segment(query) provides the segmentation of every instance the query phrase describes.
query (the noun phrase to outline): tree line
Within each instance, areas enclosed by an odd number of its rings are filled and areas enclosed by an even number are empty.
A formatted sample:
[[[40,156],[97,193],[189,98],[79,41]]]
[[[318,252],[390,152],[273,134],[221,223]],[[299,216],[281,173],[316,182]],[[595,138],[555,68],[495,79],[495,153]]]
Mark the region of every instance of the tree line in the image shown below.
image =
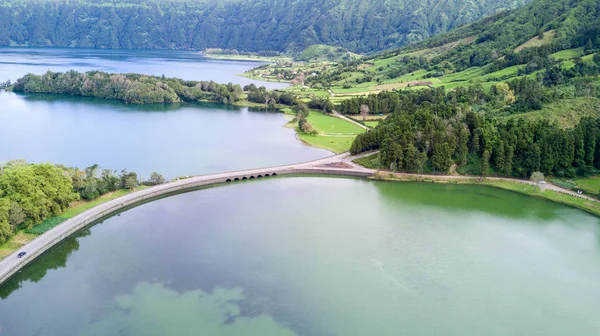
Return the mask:
[[[136,173],[123,170],[120,174],[108,169],[101,169],[97,164],[81,170],[76,168],[46,163],[40,164],[29,164],[21,160],[6,163],[0,167],[0,244],[12,237],[18,230],[30,228],[48,218],[59,215],[69,207],[70,203],[79,200],[90,200],[107,193],[122,189],[133,189],[141,184],[150,185],[164,183],[166,179],[154,171],[148,181],[141,181]]]
[[[546,120],[524,121],[514,118],[498,119],[473,111],[469,100],[478,99],[477,91],[470,88],[448,92],[441,89],[427,89],[414,92],[384,92],[363,101],[377,109],[393,107],[393,113],[373,130],[357,136],[350,149],[353,154],[376,149],[380,150],[380,163],[385,169],[419,172],[448,173],[450,168],[455,165],[460,173],[482,175],[512,176],[526,179],[534,172],[538,171],[548,175],[572,177],[578,174],[588,174],[600,168],[600,117],[584,117],[570,129]],[[498,101],[509,97],[509,87],[496,88]]]
[[[428,101],[421,95],[430,96],[435,96],[442,100],[451,101],[453,104],[444,104],[435,112],[439,115],[447,115],[449,109],[460,103],[465,103],[469,106],[476,106],[479,112],[486,112],[488,116],[503,116],[541,109],[544,105],[564,99],[581,97],[590,98],[600,98],[600,82],[597,77],[600,73],[600,54],[595,54],[592,62],[583,62],[580,58],[575,60],[573,66],[567,68],[555,63],[547,64],[546,68],[534,75],[517,77],[507,82],[494,84],[487,91],[480,82],[466,87],[460,86],[450,91],[446,92],[443,87],[435,89],[424,89],[425,93],[411,93],[385,92],[349,99],[342,101],[338,107],[338,112],[345,114],[359,114],[361,105],[368,105],[370,113],[377,114],[381,113],[385,114],[399,112],[405,108],[403,104],[403,97],[412,97],[419,103]]]
[[[132,104],[173,103],[183,102],[214,101],[226,104],[230,104],[240,99],[242,88],[236,84],[220,84],[210,81],[189,81],[176,78],[170,78],[137,74],[112,74],[99,71],[93,71],[82,73],[73,70],[63,73],[49,71],[42,75],[28,74],[16,81],[11,89],[16,92],[61,94],[117,100]]]

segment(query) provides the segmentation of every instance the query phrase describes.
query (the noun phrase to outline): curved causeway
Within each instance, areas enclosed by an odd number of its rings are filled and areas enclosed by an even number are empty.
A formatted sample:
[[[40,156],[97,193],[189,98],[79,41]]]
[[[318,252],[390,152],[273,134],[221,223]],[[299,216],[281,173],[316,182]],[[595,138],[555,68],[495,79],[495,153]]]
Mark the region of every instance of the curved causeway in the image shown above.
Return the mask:
[[[340,175],[346,176],[365,177],[373,174],[374,170],[358,166],[352,163],[352,159],[357,157],[348,157],[348,153],[343,153],[338,155],[299,164],[262,168],[214,174],[201,175],[159,185],[134,192],[99,205],[65,221],[56,227],[41,235],[10,255],[0,261],[0,285],[34,259],[67,237],[89,224],[100,219],[111,215],[125,208],[154,198],[187,191],[198,187],[256,178],[262,178],[279,175],[305,174]],[[26,256],[18,259],[17,254],[22,251],[28,252]],[[331,164],[344,162],[344,169]]]

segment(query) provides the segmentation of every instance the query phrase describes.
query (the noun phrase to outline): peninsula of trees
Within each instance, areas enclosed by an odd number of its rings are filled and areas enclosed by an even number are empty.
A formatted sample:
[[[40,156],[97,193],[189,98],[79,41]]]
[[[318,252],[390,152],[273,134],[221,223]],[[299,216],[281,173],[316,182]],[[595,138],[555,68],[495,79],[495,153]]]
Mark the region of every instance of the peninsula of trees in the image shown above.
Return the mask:
[[[240,85],[226,84],[220,84],[210,81],[188,81],[175,78],[170,78],[137,74],[113,74],[97,71],[92,71],[85,73],[74,71],[59,73],[49,71],[42,75],[28,74],[17,80],[12,88],[14,92],[60,94],[118,100],[132,104],[170,103],[205,101],[212,101],[229,104],[239,100],[242,89]]]

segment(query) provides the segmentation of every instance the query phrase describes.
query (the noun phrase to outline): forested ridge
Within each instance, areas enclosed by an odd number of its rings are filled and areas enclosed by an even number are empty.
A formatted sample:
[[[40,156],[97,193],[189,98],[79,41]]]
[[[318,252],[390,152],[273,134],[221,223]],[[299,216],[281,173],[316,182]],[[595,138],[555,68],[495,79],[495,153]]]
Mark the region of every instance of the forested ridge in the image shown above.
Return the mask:
[[[359,52],[370,52],[419,41],[503,10],[518,8],[529,0],[451,0],[442,2],[414,0],[287,0],[151,1],[123,1],[81,0],[77,1],[7,0],[0,3],[0,46],[12,45],[96,48],[128,48],[193,49],[220,48],[244,51],[300,51],[313,44],[328,44]]]
[[[586,46],[588,54],[600,49],[600,2],[593,0],[536,0],[519,9],[508,13],[502,13],[453,30],[401,49],[375,55],[372,59],[384,58],[395,55],[407,55],[408,57],[396,72],[396,75],[413,71],[417,69],[425,69],[429,71],[448,72],[462,71],[470,67],[479,67],[492,64],[486,71],[492,72],[516,65],[528,64],[539,69],[545,67],[545,62],[551,54],[563,50]],[[411,52],[447,45],[462,39],[469,41],[441,53],[436,53],[429,57],[411,57]],[[524,43],[537,37],[545,40],[527,47]],[[520,50],[520,46],[526,47]]]

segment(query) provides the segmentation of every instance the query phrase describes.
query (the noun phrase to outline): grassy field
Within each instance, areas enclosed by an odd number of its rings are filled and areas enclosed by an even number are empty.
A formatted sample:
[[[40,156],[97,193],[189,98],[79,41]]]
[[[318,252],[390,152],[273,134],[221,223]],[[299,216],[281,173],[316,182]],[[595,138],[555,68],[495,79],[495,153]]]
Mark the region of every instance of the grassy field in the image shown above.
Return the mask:
[[[296,57],[296,60],[305,62],[340,61],[347,59],[347,60],[359,58],[362,56],[360,55],[349,52],[343,49],[343,48],[325,45],[320,45],[318,44],[307,47],[301,54]]]
[[[583,47],[579,48],[577,48],[564,50],[550,55],[552,57],[558,60],[565,60],[574,58],[578,56],[582,56],[583,54]]]
[[[312,146],[329,150],[335,153],[342,153],[349,150],[352,143],[356,135],[348,136],[337,136],[315,135],[307,134],[303,133],[299,133],[298,136],[301,140]]]
[[[321,134],[338,135],[357,135],[362,133],[366,130],[345,120],[327,115],[323,114],[323,113],[312,111],[306,120]]]
[[[537,35],[516,48],[514,52],[519,52],[523,50],[524,48],[541,46],[544,45],[552,43],[556,38],[555,32],[554,30],[550,30],[548,31],[543,33],[543,39],[539,39]]]
[[[373,121],[365,121],[364,124],[369,127],[373,128],[377,126],[379,123],[379,121],[375,120],[371,120]]]
[[[563,126],[568,127],[574,126],[582,117],[589,116],[598,116],[600,109],[600,99],[594,98],[575,98],[573,99],[569,99],[559,100],[550,104],[544,105],[542,109],[538,111],[532,111],[521,114],[517,114],[510,116],[501,118],[501,119],[516,118],[525,121],[532,121],[541,119],[548,120],[552,122],[557,122]]]
[[[96,199],[89,201],[81,201],[72,203],[70,207],[60,216],[67,219],[75,216],[91,208],[106,202],[125,195],[131,193],[131,190],[120,190],[118,191],[101,196]],[[37,237],[39,235],[35,234],[25,233],[25,230],[21,230],[14,236],[5,243],[0,245],[0,259],[2,259],[20,248]],[[138,190],[144,189],[149,187],[141,186],[135,189]]]
[[[436,87],[445,87],[448,91],[460,86],[468,86],[479,82],[486,91],[498,83],[524,77],[519,75],[519,71],[524,69],[526,65],[517,65],[489,73],[489,66],[472,67],[460,72],[450,72],[438,77],[425,78],[432,73],[424,69],[420,69],[394,78],[388,78],[389,74],[393,68],[401,66],[403,57],[408,56],[423,56],[428,58],[438,56],[463,44],[471,43],[474,38],[467,38],[438,47],[409,52],[384,58],[369,60],[353,69],[339,75],[337,80],[330,83],[330,89],[318,88],[286,89],[297,94],[304,93],[300,97],[306,101],[315,96],[327,97],[335,103],[339,103],[344,100],[352,97],[377,93],[387,90],[421,90],[429,85],[414,85],[418,82],[430,82],[429,86]],[[582,56],[583,48],[576,48],[558,52],[550,55],[556,59],[561,61],[564,68],[573,67],[575,57]],[[551,43],[555,40],[555,32],[551,30],[544,33],[544,38],[540,39],[536,36],[515,49],[519,51],[528,47],[538,46]],[[357,83],[357,79],[361,79],[368,75],[373,78],[370,82]],[[584,62],[592,62],[592,54],[582,57]],[[544,70],[539,70],[526,77],[534,78]],[[336,63],[321,67],[326,70]]]
[[[298,133],[299,139],[312,146],[326,149],[336,153],[341,153],[349,150],[355,136],[366,131],[362,128],[345,120],[327,115],[313,110],[308,117],[307,120],[314,128],[318,133],[317,135]]]
[[[131,190],[120,190],[103,195],[93,200],[89,201],[83,201],[73,205],[66,211],[60,217],[71,218],[83,212],[96,206],[106,202],[128,194],[132,192]],[[140,186],[135,189],[136,191],[146,189],[149,187],[145,186]]]

